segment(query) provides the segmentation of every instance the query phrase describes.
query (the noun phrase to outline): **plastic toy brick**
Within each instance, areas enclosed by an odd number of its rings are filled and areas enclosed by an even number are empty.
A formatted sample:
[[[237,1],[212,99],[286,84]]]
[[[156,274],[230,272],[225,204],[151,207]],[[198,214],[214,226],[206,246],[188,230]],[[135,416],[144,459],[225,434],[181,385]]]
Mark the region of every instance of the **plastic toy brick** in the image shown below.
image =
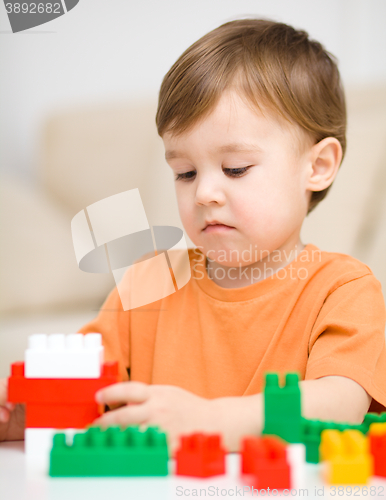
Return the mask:
[[[49,476],[57,477],[118,476],[164,476],[168,474],[168,453],[166,435],[153,426],[141,431],[136,427],[129,427],[123,431],[116,427],[111,427],[104,431],[96,427],[92,427],[84,433],[75,434],[71,445],[67,445],[65,434],[61,433],[54,435],[53,446],[50,455],[50,463]]]
[[[58,429],[52,428],[25,428],[25,455],[29,458],[35,459],[40,457],[45,458],[49,457],[50,451],[52,447],[53,437],[58,431]],[[79,433],[79,429],[65,429],[66,436],[71,437],[77,430]]]
[[[264,436],[262,437],[247,437],[242,440],[241,455],[242,463],[241,472],[244,476],[245,482],[253,481],[253,487],[260,489],[291,489],[290,473],[291,473],[289,464],[287,460],[286,447],[286,443],[276,436]],[[249,479],[245,477],[248,474]]]
[[[95,393],[100,389],[119,381],[117,362],[104,363],[101,377],[97,379],[29,379],[24,377],[24,362],[19,362],[11,365],[11,376],[8,380],[8,401],[15,403],[26,403],[26,427],[35,428],[83,428],[93,422],[100,414],[100,407],[95,401]]]
[[[262,438],[254,436],[247,436],[242,439],[240,455],[241,455],[241,474],[254,474],[256,468],[255,463],[256,459],[259,455],[261,450],[260,442]]]
[[[382,423],[386,422],[386,412],[380,414],[372,413],[366,414],[362,424],[351,424],[344,422],[323,421],[319,420],[313,420],[302,418],[302,433],[303,435],[302,440],[306,447],[306,462],[311,463],[319,463],[319,448],[321,440],[321,431],[329,429],[333,429],[341,431],[348,430],[357,430],[365,434],[367,434],[372,423]]]
[[[217,475],[225,474],[225,460],[226,450],[222,447],[220,435],[206,435],[202,433],[195,433],[188,436],[181,436],[180,447],[176,453],[176,475],[182,475],[200,477],[207,477]]]
[[[377,476],[386,477],[386,423],[372,423],[370,426],[368,435],[370,443],[370,451],[373,457],[374,461],[374,475]]]
[[[362,425],[365,429],[366,434],[369,430],[369,428],[372,423],[385,423],[386,421],[386,412],[384,412],[379,414],[375,413],[367,413],[364,418]]]
[[[34,334],[29,337],[29,346],[25,352],[25,378],[31,378],[58,379],[68,378],[72,379],[77,378],[100,378],[104,357],[104,349],[102,345],[101,336],[99,333],[92,333],[84,335],[75,333],[66,335],[62,334]]]
[[[357,430],[365,434],[366,430],[366,426],[363,424],[351,424],[339,422],[315,420],[309,420],[302,417],[302,440],[306,447],[306,461],[309,463],[319,463],[319,448],[321,440],[321,431],[329,429],[333,429],[341,431],[348,430]]]
[[[74,428],[81,429],[90,424],[103,413],[102,407],[95,403],[85,404],[73,404],[69,403],[61,404],[37,404],[31,403],[27,405],[26,416],[26,425],[31,428],[47,428],[49,426],[57,429]]]
[[[279,387],[279,378],[277,373],[267,373],[264,394],[264,425],[263,434],[277,435],[286,441],[292,443],[302,443],[302,438],[301,396],[299,385],[299,377],[297,373],[286,373],[285,387]]]
[[[306,453],[305,445],[302,443],[293,443],[287,445],[286,449],[286,453],[287,461],[289,465],[290,469],[290,483],[292,489],[297,489],[305,487],[306,483],[305,455]]]
[[[315,464],[319,462],[319,448],[321,440],[321,432],[325,429],[324,422],[317,420],[309,420],[303,419],[303,436],[302,440],[306,447],[306,462]]]
[[[324,460],[329,460],[335,456],[339,456],[344,454],[344,447],[342,438],[340,430],[335,429],[329,429],[322,431],[321,435],[320,454],[320,459],[326,461]]]
[[[346,430],[342,432],[334,429],[328,429],[321,432],[321,440],[320,451],[321,459],[327,462],[325,472],[325,480],[330,484],[366,484],[373,473],[373,458],[369,452],[369,444],[367,436],[357,430]]]

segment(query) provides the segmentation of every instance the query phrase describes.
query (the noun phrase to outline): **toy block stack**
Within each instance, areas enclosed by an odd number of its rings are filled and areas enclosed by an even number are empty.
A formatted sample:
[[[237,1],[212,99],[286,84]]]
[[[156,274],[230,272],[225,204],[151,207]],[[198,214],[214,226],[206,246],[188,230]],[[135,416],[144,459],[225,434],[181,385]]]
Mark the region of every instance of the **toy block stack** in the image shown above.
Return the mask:
[[[53,477],[128,476],[164,476],[168,474],[168,451],[165,433],[161,432],[155,427],[149,427],[141,432],[137,426],[131,426],[124,430],[117,427],[111,427],[103,431],[97,427],[91,427],[84,433],[76,433],[73,437],[72,445],[67,444],[65,434],[61,433],[55,434],[50,457],[50,466],[49,475]]]
[[[284,388],[279,386],[279,378],[277,373],[267,373],[264,394],[264,425],[263,434],[272,434],[280,437],[289,443],[301,443],[302,437],[301,395],[299,385],[299,377],[297,373],[286,373]]]
[[[8,401],[14,403],[26,403],[26,420],[25,443],[27,455],[44,455],[51,448],[52,436],[56,429],[83,429],[101,415],[101,409],[95,401],[95,393],[104,387],[119,382],[117,362],[104,363],[104,354],[100,334],[92,333],[86,335],[78,334],[37,334],[29,336],[29,345],[25,355],[25,362],[14,362],[11,367],[11,375],[8,380]]]
[[[303,443],[303,421],[301,413],[301,393],[299,385],[299,374],[295,372],[290,372],[285,374],[285,382],[283,386],[279,386],[279,377],[278,373],[266,373],[265,379],[264,400],[264,426],[262,434],[276,436],[285,442],[286,457],[289,464],[291,481],[291,487],[301,487],[304,483],[305,467],[305,446]]]
[[[315,463],[324,462],[324,480],[330,484],[366,484],[373,474],[377,476],[386,477],[385,459],[386,455],[386,413],[379,414],[368,413],[361,424],[352,424],[345,422],[324,421],[307,419],[301,416],[301,410],[300,389],[298,383],[298,376],[293,373],[287,373],[285,387],[279,387],[279,377],[277,373],[267,373],[264,394],[264,425],[263,434],[277,436],[287,441],[287,459],[290,465],[291,475],[291,488],[299,478],[299,471],[303,476],[302,462]],[[304,451],[306,456],[300,458]],[[256,461],[256,452],[248,451],[255,454]],[[299,448],[303,445],[303,451]]]
[[[346,430],[342,432],[334,429],[323,430],[321,437],[320,454],[322,460],[326,461],[325,478],[326,482],[330,484],[366,484],[373,473],[373,458],[369,451],[369,445],[367,437],[357,430]]]
[[[302,418],[303,434],[303,441],[306,447],[306,462],[316,464],[320,462],[320,453],[321,435],[324,430],[335,430],[343,432],[345,430],[356,430],[366,435],[369,426],[365,423],[359,424],[351,424],[343,422],[339,422],[315,420],[311,420]]]

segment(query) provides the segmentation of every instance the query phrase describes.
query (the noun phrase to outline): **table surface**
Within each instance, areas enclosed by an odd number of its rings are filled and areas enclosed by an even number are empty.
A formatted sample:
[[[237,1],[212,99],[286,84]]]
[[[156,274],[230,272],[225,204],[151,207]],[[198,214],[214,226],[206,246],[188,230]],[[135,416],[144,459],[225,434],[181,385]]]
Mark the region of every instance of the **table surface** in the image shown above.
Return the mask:
[[[165,500],[192,497],[201,498],[252,498],[264,496],[272,496],[296,498],[352,498],[356,499],[361,498],[386,498],[386,480],[373,477],[367,486],[335,487],[324,484],[321,478],[321,465],[305,464],[304,483],[289,491],[263,491],[257,494],[257,490],[251,491],[242,481],[239,475],[240,465],[240,458],[238,454],[227,454],[226,475],[218,476],[205,479],[191,478],[173,475],[174,460],[169,461],[170,476],[164,477],[92,478],[50,478],[47,473],[48,461],[27,459],[24,453],[24,441],[0,443],[0,500],[7,500],[89,500],[115,499],[140,500]]]

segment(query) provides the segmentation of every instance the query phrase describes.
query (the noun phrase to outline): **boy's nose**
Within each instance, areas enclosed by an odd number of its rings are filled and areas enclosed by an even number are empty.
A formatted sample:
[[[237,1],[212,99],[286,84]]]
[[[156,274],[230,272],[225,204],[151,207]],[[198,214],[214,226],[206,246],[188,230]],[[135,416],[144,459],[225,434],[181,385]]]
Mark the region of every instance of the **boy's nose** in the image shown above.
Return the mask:
[[[197,183],[196,194],[196,205],[208,205],[212,203],[216,203],[220,205],[224,204],[226,200],[225,194],[220,182],[214,178],[209,179],[205,178]]]

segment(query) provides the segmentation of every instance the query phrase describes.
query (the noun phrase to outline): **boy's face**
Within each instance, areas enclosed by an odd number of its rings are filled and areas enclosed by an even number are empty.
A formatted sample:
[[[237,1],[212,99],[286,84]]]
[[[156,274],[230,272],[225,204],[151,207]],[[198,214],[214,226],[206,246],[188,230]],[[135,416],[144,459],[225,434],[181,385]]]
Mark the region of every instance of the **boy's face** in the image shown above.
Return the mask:
[[[301,132],[294,126],[286,125],[271,113],[261,114],[251,108],[232,90],[224,93],[213,112],[189,131],[177,137],[165,132],[163,139],[166,152],[165,156],[174,173],[177,198],[181,220],[187,233],[195,245],[211,259],[228,266],[244,266],[260,260],[256,253],[284,249],[300,244],[299,234],[303,220],[307,213],[310,192],[306,188],[310,167],[309,147],[300,154],[299,141],[295,136]],[[222,225],[205,226],[214,220]]]

